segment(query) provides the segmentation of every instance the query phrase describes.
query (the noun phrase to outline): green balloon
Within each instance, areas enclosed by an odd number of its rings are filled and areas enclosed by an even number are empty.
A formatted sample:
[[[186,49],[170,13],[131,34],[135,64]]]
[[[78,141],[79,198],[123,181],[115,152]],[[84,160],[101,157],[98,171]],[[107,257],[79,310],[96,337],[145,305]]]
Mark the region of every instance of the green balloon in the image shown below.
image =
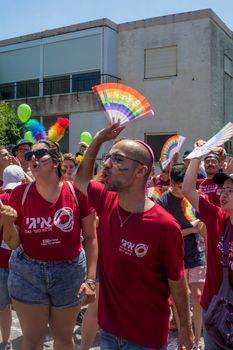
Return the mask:
[[[17,114],[19,118],[23,123],[27,122],[30,117],[32,112],[30,106],[27,104],[22,104],[18,106],[17,110]]]
[[[89,132],[85,131],[81,133],[80,137],[80,141],[86,143],[88,145],[90,145],[92,141],[92,136]]]
[[[25,131],[24,138],[25,139],[30,142],[35,143],[35,141],[32,135],[31,131],[27,131],[26,133]]]

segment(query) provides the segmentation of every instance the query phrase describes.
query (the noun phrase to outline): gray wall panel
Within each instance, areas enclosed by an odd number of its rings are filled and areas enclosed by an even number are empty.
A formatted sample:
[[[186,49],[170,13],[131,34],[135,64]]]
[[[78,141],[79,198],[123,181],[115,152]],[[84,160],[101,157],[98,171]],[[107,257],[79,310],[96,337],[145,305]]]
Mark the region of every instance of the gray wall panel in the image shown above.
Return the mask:
[[[67,73],[84,71],[100,69],[100,35],[94,35],[90,36],[52,43],[44,45],[44,76],[57,75],[65,74]]]
[[[40,48],[38,44],[38,46],[31,47],[15,50],[0,53],[0,83],[4,83],[17,81],[28,80],[32,79],[39,78],[40,64],[39,60],[40,56],[39,52]]]

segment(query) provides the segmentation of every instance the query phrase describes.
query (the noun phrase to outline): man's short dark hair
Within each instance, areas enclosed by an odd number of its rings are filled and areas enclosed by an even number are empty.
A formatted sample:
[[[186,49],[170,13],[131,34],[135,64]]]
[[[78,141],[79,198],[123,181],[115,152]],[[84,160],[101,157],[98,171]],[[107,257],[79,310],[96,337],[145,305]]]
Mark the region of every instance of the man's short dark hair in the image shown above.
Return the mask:
[[[171,181],[175,182],[176,183],[182,183],[185,175],[186,169],[185,165],[183,164],[175,164],[172,168],[170,174]]]

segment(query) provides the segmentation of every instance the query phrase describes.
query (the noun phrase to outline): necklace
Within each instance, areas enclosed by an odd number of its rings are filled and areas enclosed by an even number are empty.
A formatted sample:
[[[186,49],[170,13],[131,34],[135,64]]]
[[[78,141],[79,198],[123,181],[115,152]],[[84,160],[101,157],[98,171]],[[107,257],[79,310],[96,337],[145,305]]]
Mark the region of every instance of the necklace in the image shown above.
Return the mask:
[[[117,213],[120,223],[120,225],[121,229],[124,225],[129,219],[133,214],[134,216],[134,213],[130,213],[123,221],[120,215],[119,208],[117,205]]]

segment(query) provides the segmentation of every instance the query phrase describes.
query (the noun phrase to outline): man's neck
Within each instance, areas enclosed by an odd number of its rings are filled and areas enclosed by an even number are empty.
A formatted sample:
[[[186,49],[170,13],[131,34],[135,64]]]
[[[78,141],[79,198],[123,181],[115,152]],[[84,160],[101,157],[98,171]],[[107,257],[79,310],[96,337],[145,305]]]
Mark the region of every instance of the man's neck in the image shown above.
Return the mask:
[[[122,192],[118,193],[118,202],[120,207],[129,212],[136,213],[138,213],[146,211],[153,207],[154,205],[153,201],[148,198],[146,194],[146,191],[140,190],[142,191],[136,190],[138,191],[132,191]]]
[[[172,193],[172,195],[176,197],[177,198],[183,199],[182,198],[184,197],[183,193],[181,196],[181,194],[177,192],[172,188],[170,192]]]

